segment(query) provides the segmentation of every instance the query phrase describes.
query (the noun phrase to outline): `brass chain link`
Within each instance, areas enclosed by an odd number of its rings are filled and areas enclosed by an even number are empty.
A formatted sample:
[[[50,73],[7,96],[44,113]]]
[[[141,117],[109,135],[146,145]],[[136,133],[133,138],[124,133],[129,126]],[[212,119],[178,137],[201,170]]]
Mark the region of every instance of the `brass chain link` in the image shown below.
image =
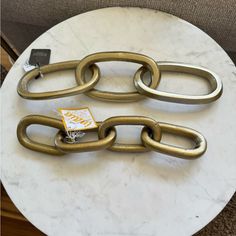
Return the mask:
[[[171,102],[175,103],[190,104],[204,104],[212,102],[216,100],[221,96],[223,89],[222,83],[218,76],[213,72],[205,68],[188,64],[171,62],[157,62],[158,65],[161,72],[174,72],[185,73],[194,75],[199,76],[207,80],[210,85],[212,90],[209,94],[203,95],[186,95],[166,92],[152,89],[143,83],[142,76],[147,70],[146,68],[142,67],[137,71],[134,77],[134,83],[136,88],[139,93],[151,98],[158,100]]]
[[[212,102],[216,100],[221,96],[223,88],[222,83],[218,76],[213,72],[205,68],[188,64],[169,62],[156,62],[151,58],[141,54],[129,52],[124,52],[103,52],[92,54],[79,61],[70,61],[51,64],[37,68],[25,74],[18,83],[18,89],[17,87],[18,94],[24,98],[36,100],[37,99],[50,99],[75,95],[83,93],[93,98],[100,100],[114,102],[133,102],[148,97],[164,101],[188,104],[202,104]],[[100,78],[100,69],[95,63],[105,61],[124,61],[142,64],[143,66],[137,70],[133,78],[136,91],[134,92],[126,92],[122,93],[96,90],[94,87],[98,82]],[[211,93],[204,95],[185,95],[160,91],[156,89],[160,81],[162,71],[167,71],[197,75],[206,79],[210,83],[211,89]],[[78,85],[72,88],[56,91],[37,93],[33,93],[29,91],[28,83],[40,73],[44,74],[57,71],[67,70],[70,69],[74,69],[75,73],[76,81]],[[151,82],[148,86],[144,84],[142,77],[146,71],[149,71],[151,75]],[[89,68],[92,72],[92,77],[89,81],[85,81],[85,73]]]
[[[105,149],[118,152],[142,152],[151,150],[178,157],[191,160],[201,156],[206,150],[207,146],[205,138],[198,132],[192,129],[176,125],[158,122],[150,118],[142,116],[118,116],[109,118],[102,122],[97,122],[98,127],[85,132],[96,132],[98,136],[98,140],[94,141],[81,142],[76,144],[66,143],[64,137],[66,136],[62,120],[40,115],[30,115],[23,118],[19,123],[17,129],[17,136],[20,143],[25,147],[32,150],[53,155],[62,155],[66,153],[80,152],[93,151]],[[34,141],[28,137],[26,130],[28,126],[33,124],[37,124],[51,127],[59,129],[59,131],[55,136],[54,146],[52,146]],[[140,135],[141,144],[122,144],[116,143],[116,133],[115,125],[139,125],[144,126]],[[165,144],[161,142],[162,133],[166,133],[165,132],[174,134],[177,136],[185,136],[195,143],[192,148],[187,148],[177,147],[173,145]]]
[[[117,125],[143,125],[151,130],[151,132],[152,136],[155,141],[159,142],[161,138],[161,130],[159,124],[154,120],[150,118],[141,116],[119,116],[115,117],[107,118],[104,122],[103,121],[99,127],[98,131],[98,135],[101,139],[105,138],[107,133],[110,129],[115,127]],[[150,151],[142,144],[125,144],[115,143],[110,147],[108,148],[109,150],[119,152],[143,152]]]
[[[56,98],[65,97],[79,94],[89,90],[93,88],[98,82],[100,78],[100,72],[99,68],[95,64],[88,68],[92,71],[92,78],[86,83],[80,86],[76,86],[72,88],[62,90],[46,92],[41,92],[35,93],[29,91],[29,83],[41,73],[46,74],[58,71],[76,69],[76,68],[80,61],[78,60],[74,60],[76,61],[70,61],[55,63],[36,68],[26,73],[25,74],[20,80],[18,84],[17,91],[20,96],[26,99],[37,100],[55,99]]]

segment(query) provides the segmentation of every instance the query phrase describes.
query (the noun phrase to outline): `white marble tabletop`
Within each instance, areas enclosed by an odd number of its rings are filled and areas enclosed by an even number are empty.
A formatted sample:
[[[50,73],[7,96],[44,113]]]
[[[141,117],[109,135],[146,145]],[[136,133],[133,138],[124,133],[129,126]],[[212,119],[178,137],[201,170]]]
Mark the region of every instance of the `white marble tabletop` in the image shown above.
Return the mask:
[[[1,179],[8,193],[15,204],[28,220],[47,235],[98,235],[114,236],[119,235],[135,236],[178,235],[191,235],[199,230],[212,220],[225,206],[235,191],[236,183],[236,111],[235,107],[236,95],[236,69],[229,57],[217,43],[202,31],[185,21],[165,13],[152,10],[133,8],[109,8],[90,12],[73,17],[57,25],[46,32],[31,44],[18,59],[9,73],[1,89]],[[50,63],[81,58],[94,52],[122,50],[145,54],[159,61],[173,61],[189,63],[206,67],[218,74],[223,82],[224,90],[222,97],[216,102],[206,105],[187,105],[175,104],[148,99],[136,103],[118,104],[97,101],[82,95],[47,101],[31,101],[23,99],[16,94],[16,86],[23,73],[22,66],[29,56],[31,48],[48,48],[52,50]],[[109,117],[119,115],[145,115],[159,120],[193,128],[199,131],[206,137],[208,144],[207,152],[200,158],[193,161],[183,160],[154,152],[139,154],[116,153],[104,150],[104,151],[67,155],[63,157],[57,157],[31,151],[21,146],[16,138],[16,128],[20,119],[29,114],[42,114],[56,117],[56,109],[62,107],[79,107],[88,105],[96,120],[103,120]],[[101,63],[102,78],[96,87],[116,91],[127,91],[133,89],[132,76],[138,66],[131,63],[111,62],[113,63]],[[159,89],[191,94],[205,93],[208,89],[205,82],[195,77],[169,74],[163,74]],[[69,87],[75,84],[73,71],[50,74],[45,80],[36,80],[31,87],[31,91],[43,91]],[[51,143],[56,130],[39,126],[33,126],[28,129],[33,138]],[[118,131],[119,140],[133,141],[137,139],[140,129],[119,126]],[[165,137],[170,143],[185,144],[172,137]]]

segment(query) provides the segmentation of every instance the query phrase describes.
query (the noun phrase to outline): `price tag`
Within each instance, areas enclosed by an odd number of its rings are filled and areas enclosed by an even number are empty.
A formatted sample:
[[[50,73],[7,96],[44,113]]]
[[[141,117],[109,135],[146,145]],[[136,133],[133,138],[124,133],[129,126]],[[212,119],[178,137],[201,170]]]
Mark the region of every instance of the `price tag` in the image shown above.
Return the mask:
[[[64,126],[67,132],[68,131],[79,131],[91,129],[97,127],[97,125],[89,109],[90,108],[84,107],[86,108],[60,108],[59,110],[62,115],[62,118]]]

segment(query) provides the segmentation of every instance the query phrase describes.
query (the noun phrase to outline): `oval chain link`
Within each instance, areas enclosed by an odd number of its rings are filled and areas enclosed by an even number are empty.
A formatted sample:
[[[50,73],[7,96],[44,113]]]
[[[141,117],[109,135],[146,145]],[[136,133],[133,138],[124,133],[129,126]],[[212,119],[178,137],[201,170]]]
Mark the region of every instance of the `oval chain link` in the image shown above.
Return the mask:
[[[159,100],[177,103],[190,104],[203,104],[215,101],[221,96],[223,90],[223,86],[221,81],[217,75],[213,72],[205,68],[198,66],[189,65],[189,64],[170,62],[157,62],[158,65],[161,72],[175,72],[186,73],[202,77],[207,80],[210,84],[212,89],[211,93],[204,95],[186,95],[166,92],[152,89],[145,85],[142,80],[143,75],[146,71],[146,68],[142,67],[137,71],[134,77],[134,83],[137,90],[142,94],[148,97]]]
[[[195,130],[181,126],[166,123],[158,122],[161,128],[162,133],[168,133],[177,135],[181,137],[185,137],[189,139],[195,143],[194,147],[190,149],[179,147],[172,145],[166,144],[159,142],[157,142],[151,137],[150,132],[146,127],[142,130],[141,138],[145,146],[151,150],[165,154],[185,159],[194,159],[200,156],[205,152],[207,147],[207,143],[205,139],[202,134],[201,134]]]
[[[108,131],[115,126],[120,125],[143,125],[151,130],[154,140],[159,141],[160,141],[161,137],[161,132],[160,127],[156,121],[150,118],[141,116],[118,116],[116,117],[112,117],[105,120],[99,127],[98,134],[100,139],[101,138],[105,138],[107,134]],[[108,150],[119,152],[145,152],[150,151],[142,144],[127,144],[115,143],[110,147],[109,146]]]
[[[157,65],[154,60],[147,56],[141,54],[128,52],[102,52],[98,53],[92,54],[88,56],[81,60],[76,69],[76,80],[79,86],[85,84],[85,72],[88,66],[93,65],[98,62],[115,61],[124,61],[143,64],[141,65],[145,68],[151,72],[151,82],[149,86],[150,88],[154,89],[158,86],[160,78],[160,72]],[[94,88],[84,94],[88,95],[88,96],[99,100],[113,102],[131,102],[143,99],[145,97],[136,91],[134,92],[118,92],[100,91]]]
[[[54,99],[57,98],[71,96],[79,94],[89,90],[95,86],[98,82],[100,78],[100,71],[98,67],[94,64],[89,68],[92,72],[92,78],[87,82],[82,85],[73,87],[71,88],[62,90],[45,92],[39,92],[35,93],[29,91],[29,84],[34,78],[40,74],[40,73],[45,74],[58,71],[66,70],[75,69],[80,61],[78,60],[74,60],[76,61],[69,61],[57,63],[55,63],[43,66],[39,68],[34,69],[25,74],[20,80],[18,84],[17,91],[20,96],[27,99],[36,100]]]
[[[65,154],[54,146],[49,145],[37,142],[30,139],[27,133],[27,130],[28,126],[35,124],[56,128],[60,130],[64,130],[64,126],[62,120],[40,115],[29,115],[20,120],[20,121],[17,127],[17,136],[20,143],[25,147],[31,150],[48,154],[53,155],[61,155]]]

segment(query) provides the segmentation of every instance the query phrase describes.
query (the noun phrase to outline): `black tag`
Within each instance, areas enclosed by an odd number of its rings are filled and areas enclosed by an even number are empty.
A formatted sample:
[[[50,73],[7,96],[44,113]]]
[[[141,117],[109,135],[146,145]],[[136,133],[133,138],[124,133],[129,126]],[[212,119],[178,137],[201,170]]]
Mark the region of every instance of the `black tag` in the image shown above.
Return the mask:
[[[50,49],[33,49],[32,48],[31,53],[29,60],[29,64],[32,65],[37,66],[41,66],[49,64],[50,57],[51,51]]]

